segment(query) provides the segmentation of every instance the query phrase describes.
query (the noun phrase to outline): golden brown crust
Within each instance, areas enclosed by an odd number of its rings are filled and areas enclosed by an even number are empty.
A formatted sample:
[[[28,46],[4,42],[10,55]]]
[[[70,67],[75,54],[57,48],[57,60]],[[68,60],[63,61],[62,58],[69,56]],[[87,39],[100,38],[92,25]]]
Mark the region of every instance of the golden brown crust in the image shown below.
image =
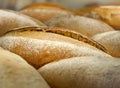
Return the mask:
[[[51,62],[56,61],[62,59],[79,56],[92,56],[105,57],[109,57],[111,56],[101,51],[93,46],[89,45],[89,43],[84,43],[87,41],[92,42],[90,43],[95,44],[95,42],[93,42],[90,40],[86,38],[82,37],[81,36],[80,34],[76,34],[72,32],[72,33],[68,31],[68,33],[65,29],[65,31],[61,31],[53,28],[49,29],[33,28],[23,28],[25,29],[21,30],[12,31],[8,33],[2,37],[0,39],[0,46],[1,46],[6,49],[10,50],[10,51],[15,53],[21,56],[26,60],[32,65],[37,68]],[[80,41],[73,39],[74,38],[78,37],[76,38],[80,37]],[[63,32],[66,32],[70,35],[67,35]],[[62,32],[65,36],[58,34],[62,34]],[[72,38],[68,37],[66,36],[71,36]],[[85,42],[81,42],[84,41],[86,41]],[[57,30],[57,35],[56,33]]]
[[[85,14],[90,12],[99,6],[89,6],[91,7],[86,7],[79,9],[75,10],[77,14],[78,12],[78,15],[84,16]]]
[[[33,8],[45,8],[58,9],[69,10],[57,4],[50,3],[46,2],[43,3],[39,3],[33,4],[26,6],[23,8],[21,10]]]
[[[30,65],[24,60],[19,56],[6,50],[0,48],[0,88],[38,88],[42,87],[43,88],[51,88],[48,85],[39,73]]]
[[[22,14],[15,11],[9,10],[0,10],[0,37],[2,35],[8,31],[13,30],[17,28],[26,27],[36,27],[45,26],[46,28],[46,25],[39,21],[35,19]]]
[[[111,31],[114,30],[112,27],[105,23],[101,21],[94,19],[82,16],[66,15],[68,16],[63,16],[54,18],[49,20],[45,22],[47,26],[48,25],[50,27],[54,27],[67,28],[67,29],[75,31],[80,33],[86,36],[91,37],[95,35],[96,34],[102,33],[107,31]]]
[[[58,36],[54,37],[50,37],[46,35],[48,34],[42,36],[41,34],[40,36],[39,32],[48,33],[56,34],[61,35],[72,38],[76,40],[81,41],[97,48],[107,53],[111,53],[107,51],[106,48],[105,48],[100,44],[93,40],[79,33],[71,31],[67,29],[59,28],[55,27],[51,28],[44,28],[40,27],[42,28],[38,27],[26,27],[28,28],[23,28],[15,30],[14,29],[14,33],[13,30],[11,31],[10,35],[14,34],[12,35],[16,36],[14,35],[19,36],[19,35],[22,36],[26,37],[27,35],[27,37],[39,39],[40,37],[40,39],[43,38],[43,40],[46,36],[46,39],[54,40],[54,41],[58,39],[56,37]],[[35,33],[39,33],[37,34],[31,36],[32,33],[31,33],[33,31],[35,31],[33,32],[38,31]],[[22,35],[21,32],[25,32],[25,31],[29,34],[25,35]],[[69,42],[73,43],[70,41],[72,40],[64,40],[64,37],[62,40]],[[8,35],[9,35],[9,31],[8,34],[6,33]]]
[[[119,26],[120,20],[120,6],[116,6],[114,5],[115,6],[108,5],[106,6],[101,6],[97,8],[96,8],[92,11],[91,12],[86,14],[86,16],[92,17],[98,19],[99,19],[107,23],[113,27],[118,30],[120,30],[120,24]]]
[[[39,3],[37,4],[33,4],[22,9],[20,12],[24,14],[28,15],[41,21],[44,22],[54,17],[63,16],[61,15],[75,14],[75,12],[73,11],[58,5],[53,4],[49,3]]]

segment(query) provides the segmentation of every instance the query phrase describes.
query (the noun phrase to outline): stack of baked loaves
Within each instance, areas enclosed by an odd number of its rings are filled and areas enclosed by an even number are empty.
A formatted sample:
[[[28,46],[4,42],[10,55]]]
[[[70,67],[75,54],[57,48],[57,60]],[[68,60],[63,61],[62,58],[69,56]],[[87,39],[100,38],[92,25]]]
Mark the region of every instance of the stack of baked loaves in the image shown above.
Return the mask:
[[[120,28],[119,24],[120,18],[120,6],[102,6],[93,8],[89,10],[78,10],[74,11],[55,4],[49,3],[39,3],[37,4],[33,4],[25,7],[19,11],[4,10],[0,10],[0,43],[0,71],[1,69],[0,76],[0,88],[120,88],[120,45]],[[84,11],[80,12],[79,11]]]

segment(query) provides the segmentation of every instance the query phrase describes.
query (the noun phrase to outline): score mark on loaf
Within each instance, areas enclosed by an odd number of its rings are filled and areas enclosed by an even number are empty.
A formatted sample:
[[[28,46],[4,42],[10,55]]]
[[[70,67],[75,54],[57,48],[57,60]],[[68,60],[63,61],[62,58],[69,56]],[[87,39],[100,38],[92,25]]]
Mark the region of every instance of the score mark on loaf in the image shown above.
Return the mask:
[[[48,63],[51,62],[62,59],[79,56],[94,56],[105,57],[109,57],[111,56],[105,53],[100,50],[99,50],[101,46],[102,45],[97,44],[90,40],[79,34],[80,36],[77,37],[81,37],[81,40],[78,41],[78,40],[68,37],[64,35],[60,35],[57,33],[52,33],[53,30],[53,32],[58,29],[54,28],[49,29],[48,28],[49,32],[41,31],[45,29],[37,28],[23,28],[23,31],[22,29],[14,31],[9,32],[5,35],[0,38],[0,46],[1,46],[6,49],[10,50],[10,51],[15,53],[21,56],[26,60],[32,65],[37,68],[38,68],[43,65]],[[63,33],[67,31],[65,31],[61,30],[60,31],[58,27],[59,32]],[[95,44],[92,46],[88,44],[92,44],[90,43]],[[107,52],[105,48],[101,48],[102,49],[103,49]],[[90,42],[85,42],[85,41],[89,41]],[[99,49],[95,48],[98,47]],[[84,41],[82,41],[83,38]],[[96,45],[95,47],[93,46]],[[70,30],[69,32],[71,32]]]

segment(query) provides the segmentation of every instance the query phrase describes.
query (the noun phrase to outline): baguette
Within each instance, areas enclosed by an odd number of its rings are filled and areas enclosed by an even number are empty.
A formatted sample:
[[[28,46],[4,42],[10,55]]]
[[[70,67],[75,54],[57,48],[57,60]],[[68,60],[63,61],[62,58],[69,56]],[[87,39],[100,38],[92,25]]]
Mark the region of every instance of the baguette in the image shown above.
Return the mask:
[[[119,25],[120,21],[120,6],[114,5],[108,5],[106,6],[102,6],[95,8],[95,9],[88,13],[86,13],[86,16],[101,20],[105,22],[110,25],[117,30],[120,30],[120,23]]]
[[[50,27],[58,27],[65,28],[78,32],[83,34],[89,37],[91,37],[95,35],[96,34],[108,31],[110,31],[114,30],[114,29],[105,23],[104,22],[89,18],[80,16],[66,15],[68,16],[63,16],[54,18],[49,20],[45,22],[47,26],[48,25]]]
[[[61,6],[55,4],[49,3],[36,3],[38,4],[33,4],[25,7],[21,10],[19,11],[22,13],[37,19],[43,22],[44,22],[52,18],[65,15],[72,14],[76,14],[74,12]]]
[[[76,34],[70,31],[66,31],[60,30],[58,29],[58,32],[56,32],[57,29],[53,28],[46,29],[40,28],[24,28],[22,29],[9,32],[5,35],[0,38],[0,46],[23,57],[23,58],[36,68],[38,68],[50,62],[51,62],[62,59],[71,57],[82,56],[94,56],[107,57],[111,57],[111,56],[103,52],[104,51],[107,52],[107,50],[101,45],[79,34]],[[65,34],[66,33],[73,38],[68,37],[64,35],[60,35],[61,33]],[[78,39],[80,40],[73,39],[74,37]],[[71,35],[72,33],[72,37]],[[103,51],[101,51],[102,49]]]
[[[0,88],[50,88],[41,75],[31,66],[24,60],[19,56],[15,54],[1,48],[0,49]]]
[[[22,14],[15,11],[9,10],[2,10],[1,8],[0,13],[0,21],[1,19],[0,24],[0,36],[7,32],[11,30],[15,30],[16,28],[27,27],[38,27],[42,26],[46,27],[46,25],[39,21],[35,19]]]
[[[51,63],[48,64],[38,69],[38,70],[40,73],[52,88],[120,88],[120,60],[115,58],[111,58],[89,57],[73,57],[75,58],[71,58],[58,61]]]

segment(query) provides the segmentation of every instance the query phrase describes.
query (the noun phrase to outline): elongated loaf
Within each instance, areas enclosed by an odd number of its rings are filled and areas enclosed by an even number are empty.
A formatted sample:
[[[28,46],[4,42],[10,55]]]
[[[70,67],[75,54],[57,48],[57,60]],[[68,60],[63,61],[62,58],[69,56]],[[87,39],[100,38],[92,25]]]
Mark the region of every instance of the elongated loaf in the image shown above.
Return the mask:
[[[69,15],[71,16],[67,15],[67,16],[63,16],[54,18],[49,20],[45,22],[47,26],[48,25],[50,27],[58,27],[65,28],[78,32],[83,34],[89,37],[91,37],[95,35],[95,34],[102,33],[107,31],[111,31],[114,30],[114,29],[105,23],[104,22],[89,18],[80,16]]]
[[[55,4],[49,3],[36,3],[38,4],[33,4],[25,7],[21,10],[19,11],[22,13],[37,19],[43,22],[44,22],[52,18],[65,15],[72,14],[76,14],[74,12],[61,6]]]
[[[119,6],[115,5],[108,5],[106,6],[101,6],[94,9],[90,12],[86,14],[86,16],[101,20],[107,23],[113,27],[118,30],[120,30],[120,6],[118,5]]]
[[[22,14],[15,11],[9,10],[0,10],[0,36],[7,32],[7,31],[14,30],[17,28],[28,27],[36,27],[45,26],[46,28],[46,25],[39,21],[35,19]]]
[[[19,56],[8,51],[4,50],[1,47],[0,49],[0,88],[51,88],[48,85],[39,73],[31,66]]]
[[[101,45],[85,37],[80,34],[77,34],[70,31],[65,31],[54,28],[51,28],[47,30],[39,28],[24,28],[19,30],[13,31],[12,31],[8,33],[0,38],[0,46],[13,52],[21,56],[26,60],[32,65],[37,68],[46,64],[47,63],[62,59],[71,57],[82,56],[96,56],[105,57],[109,57],[111,56],[103,52],[103,51],[107,52],[107,50]],[[76,38],[78,39],[74,39],[74,37]],[[64,36],[67,35],[69,36]],[[64,35],[61,35],[62,34]]]
[[[45,79],[52,88],[120,88],[120,60],[118,59],[113,58],[109,58],[89,57],[75,57],[73,58],[65,59],[63,60],[51,63],[44,66],[38,70],[40,73]]]

